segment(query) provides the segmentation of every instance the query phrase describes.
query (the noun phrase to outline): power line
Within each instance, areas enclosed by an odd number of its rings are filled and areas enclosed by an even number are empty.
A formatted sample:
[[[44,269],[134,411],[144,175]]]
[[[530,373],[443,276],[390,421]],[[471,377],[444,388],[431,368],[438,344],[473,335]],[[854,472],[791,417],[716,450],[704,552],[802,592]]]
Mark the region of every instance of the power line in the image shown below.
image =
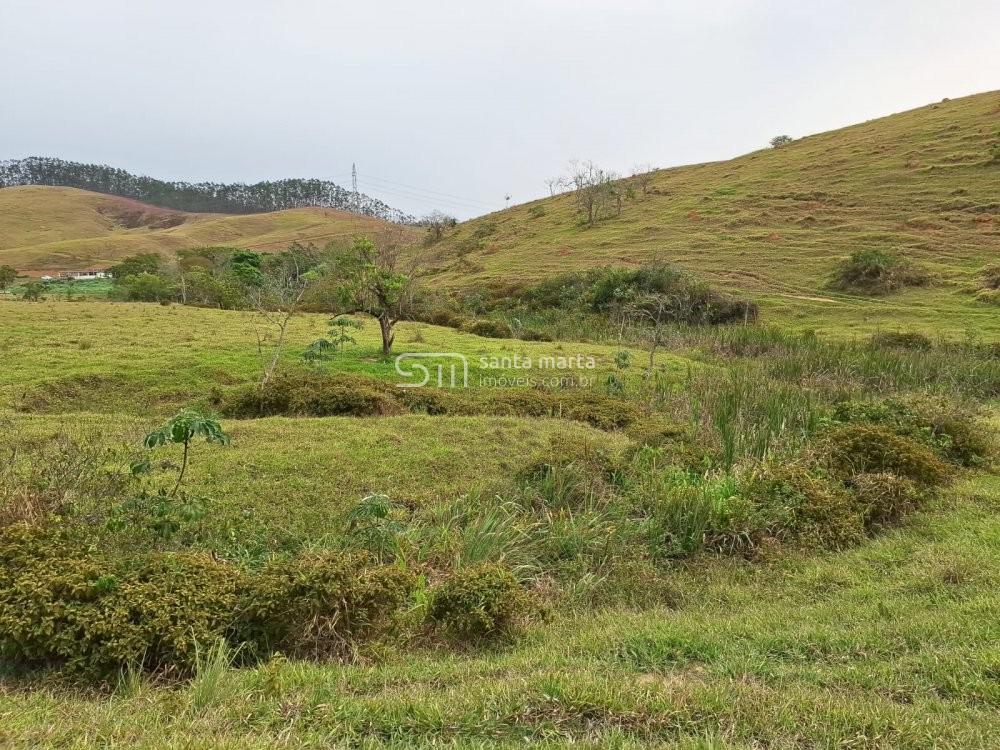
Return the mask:
[[[369,175],[362,175],[363,178],[371,181],[384,183],[392,185],[421,193],[427,193],[448,198],[456,199],[462,202],[478,204],[488,207],[494,208],[495,204],[472,198],[465,197],[439,191],[422,188]]]
[[[368,193],[387,194],[407,199],[416,201],[424,205],[436,207],[441,206],[448,208],[482,212],[490,210],[496,210],[495,206],[487,208],[481,206],[463,203],[453,200],[416,194],[403,191],[399,191],[377,185],[372,185],[370,191],[367,187],[364,192]]]

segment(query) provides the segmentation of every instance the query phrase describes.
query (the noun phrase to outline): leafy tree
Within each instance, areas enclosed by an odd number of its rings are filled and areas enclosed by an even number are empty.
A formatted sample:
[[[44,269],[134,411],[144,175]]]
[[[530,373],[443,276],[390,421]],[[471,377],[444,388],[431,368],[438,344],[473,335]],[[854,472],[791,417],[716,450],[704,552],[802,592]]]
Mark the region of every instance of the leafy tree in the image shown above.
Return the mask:
[[[334,290],[343,312],[349,314],[364,313],[376,319],[380,326],[383,356],[390,356],[394,340],[394,327],[410,309],[412,303],[411,290],[413,271],[408,275],[398,271],[402,246],[399,234],[390,232],[373,238],[357,237],[347,251],[338,254],[333,263]]]
[[[785,135],[780,135],[775,137],[770,140],[770,144],[772,148],[779,148],[785,146],[789,144],[794,140],[791,136]]]
[[[47,290],[47,284],[41,281],[31,281],[24,287],[23,294],[23,298],[27,301],[40,301],[43,295]]]
[[[16,280],[18,273],[16,269],[8,265],[0,265],[0,289],[4,289],[10,286]]]
[[[175,291],[168,279],[151,273],[143,272],[137,275],[127,277],[119,284],[116,296],[128,301],[149,302],[158,302],[172,298]]]
[[[117,282],[123,281],[129,277],[145,273],[156,275],[160,269],[161,256],[155,253],[144,253],[127,258],[120,263],[111,267],[108,271],[112,278]]]

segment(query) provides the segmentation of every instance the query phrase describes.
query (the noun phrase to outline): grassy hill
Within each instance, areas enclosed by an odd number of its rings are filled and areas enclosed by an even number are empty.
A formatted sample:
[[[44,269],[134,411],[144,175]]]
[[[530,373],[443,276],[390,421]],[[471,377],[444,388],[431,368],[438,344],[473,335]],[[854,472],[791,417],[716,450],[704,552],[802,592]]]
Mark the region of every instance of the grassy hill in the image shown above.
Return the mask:
[[[905,325],[937,331],[945,314],[951,333],[971,328],[995,338],[1000,335],[998,309],[974,300],[977,270],[1000,255],[1000,163],[990,163],[992,151],[1000,141],[1000,91],[935,104],[835,131],[805,137],[779,149],[766,149],[731,160],[655,171],[646,194],[625,202],[621,214],[587,227],[582,221],[570,192],[464,222],[443,241],[443,261],[436,283],[457,288],[481,287],[498,279],[536,280],[563,271],[614,264],[637,265],[657,258],[694,272],[723,287],[748,293],[762,303],[766,319],[831,331],[869,330],[880,325]],[[826,286],[835,264],[854,250],[880,247],[900,251],[932,273],[935,284],[875,300],[834,293]]]
[[[195,214],[159,208],[130,200],[71,188],[35,186],[0,189],[0,263],[9,264],[21,270],[59,270],[108,265],[131,255],[147,252],[169,253],[184,248],[214,245],[233,245],[261,250],[283,249],[295,241],[323,244],[331,239],[380,230],[388,224],[384,221],[347,212],[323,208],[305,208],[250,215]]]

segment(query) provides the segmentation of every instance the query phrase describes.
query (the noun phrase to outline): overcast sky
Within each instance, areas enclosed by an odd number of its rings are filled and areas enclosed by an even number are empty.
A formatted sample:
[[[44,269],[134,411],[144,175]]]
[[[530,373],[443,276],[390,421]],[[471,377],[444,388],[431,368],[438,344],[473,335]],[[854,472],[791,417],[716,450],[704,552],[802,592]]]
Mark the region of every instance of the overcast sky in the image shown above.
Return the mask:
[[[359,189],[418,216],[437,208],[464,218],[502,207],[508,192],[514,204],[547,194],[544,179],[564,172],[569,159],[584,158],[623,173],[639,162],[665,166],[728,158],[762,147],[774,134],[808,135],[940,100],[1000,88],[1000,3],[996,0],[670,0],[422,0],[170,0],[0,0],[0,159],[38,155],[109,164],[164,179],[238,181],[302,177],[330,178],[349,187],[352,162],[357,164]]]

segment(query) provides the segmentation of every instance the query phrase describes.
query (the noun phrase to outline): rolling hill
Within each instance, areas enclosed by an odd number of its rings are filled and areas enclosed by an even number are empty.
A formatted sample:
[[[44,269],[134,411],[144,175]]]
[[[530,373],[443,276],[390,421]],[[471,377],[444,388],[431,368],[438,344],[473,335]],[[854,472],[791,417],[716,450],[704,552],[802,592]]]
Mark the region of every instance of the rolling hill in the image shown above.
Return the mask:
[[[458,289],[474,289],[502,280],[530,281],[568,270],[665,260],[698,274],[723,287],[750,294],[763,304],[765,318],[793,321],[804,328],[863,331],[886,325],[907,325],[939,331],[944,313],[952,330],[970,329],[1000,339],[1000,309],[975,300],[978,270],[986,263],[1000,261],[1000,164],[991,157],[1000,142],[1000,92],[991,92],[939,103],[846,128],[798,139],[786,146],[755,152],[732,160],[660,170],[652,173],[647,193],[625,201],[621,213],[588,226],[581,222],[573,193],[562,194],[464,222],[442,241],[442,261],[435,283]],[[903,253],[932,273],[934,284],[878,299],[834,293],[826,286],[835,264],[854,250],[886,247]]]
[[[564,271],[663,260],[693,272],[719,286],[751,296],[760,303],[767,319],[844,336],[890,326],[1000,338],[1000,309],[977,299],[979,270],[1000,258],[1000,121],[1000,92],[990,92],[935,104],[834,131],[801,138],[779,148],[761,150],[732,160],[653,171],[646,189],[625,200],[620,215],[607,216],[591,227],[582,222],[571,192],[489,214],[458,225],[433,247],[436,267],[430,283],[457,292],[541,279]],[[108,264],[132,254],[153,251],[168,253],[185,247],[225,244],[265,250],[283,248],[295,240],[320,242],[385,227],[380,219],[325,208],[302,208],[247,215],[200,214],[153,207],[130,200],[69,188],[32,186],[0,188],[0,261],[25,270],[59,269]],[[877,248],[898,251],[928,271],[934,283],[883,297],[865,297],[831,291],[828,280],[838,262],[856,250]]]
[[[261,250],[283,249],[295,241],[323,244],[332,239],[378,231],[390,225],[381,219],[328,208],[300,208],[265,213],[236,215],[191,213],[159,208],[128,199],[71,188],[40,186],[0,188],[0,262],[24,271],[63,270],[94,266],[106,266],[131,255],[147,252],[169,253],[184,248],[215,245],[233,245]]]

